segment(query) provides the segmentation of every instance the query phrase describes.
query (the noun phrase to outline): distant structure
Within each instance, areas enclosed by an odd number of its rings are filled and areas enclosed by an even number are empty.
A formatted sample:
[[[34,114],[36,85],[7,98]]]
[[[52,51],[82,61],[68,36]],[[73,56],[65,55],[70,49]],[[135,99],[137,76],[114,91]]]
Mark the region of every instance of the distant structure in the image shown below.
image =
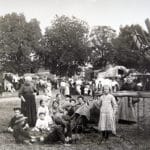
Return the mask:
[[[148,30],[150,36],[150,20],[147,18],[145,21],[146,26]]]
[[[149,55],[150,50],[150,43],[147,38],[147,37],[142,29],[142,33],[140,35],[135,29],[133,36],[132,34],[133,38],[133,39],[138,49],[145,53],[146,52],[149,56],[150,54]],[[150,36],[150,20],[148,19],[146,19],[145,22],[146,26],[148,30]]]

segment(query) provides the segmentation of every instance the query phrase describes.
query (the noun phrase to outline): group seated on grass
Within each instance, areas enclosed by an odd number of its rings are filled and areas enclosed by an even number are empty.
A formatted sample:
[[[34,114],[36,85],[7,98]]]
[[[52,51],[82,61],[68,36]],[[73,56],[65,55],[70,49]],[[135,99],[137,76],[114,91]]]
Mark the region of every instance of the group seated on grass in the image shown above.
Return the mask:
[[[14,108],[14,112],[15,114],[13,118],[11,120],[8,129],[9,132],[12,132],[15,139],[16,143],[24,143],[28,144],[37,143],[43,143],[50,144],[58,142],[61,142],[67,145],[68,143],[68,145],[80,139],[79,133],[92,132],[96,132],[100,129],[94,127],[99,123],[100,119],[100,111],[99,106],[97,106],[99,100],[85,100],[83,96],[78,96],[77,100],[74,99],[69,95],[66,96],[64,102],[61,98],[61,94],[57,94],[55,99],[50,105],[47,103],[42,98],[40,101],[40,105],[37,112],[37,118],[35,126],[33,128],[29,127],[28,122],[28,118],[24,116],[21,113],[21,109],[19,108]],[[135,117],[135,111],[130,111],[134,109],[134,103],[133,99],[130,100],[130,107],[129,108],[127,103],[129,102],[126,98],[124,98],[118,104],[115,104],[115,108],[119,104],[118,110],[118,117],[119,115],[118,121],[118,123],[120,119],[121,122],[128,121],[128,124],[131,124],[136,123]],[[137,99],[136,102],[138,102]]]
[[[80,96],[77,98],[77,102],[74,98],[73,100],[70,95],[66,96],[64,101],[62,101],[59,94],[57,94],[55,99],[52,103],[50,107],[47,104],[42,98],[40,101],[40,105],[37,112],[37,120],[34,128],[29,127],[28,122],[28,118],[23,115],[20,108],[14,108],[14,116],[11,120],[9,124],[8,131],[12,133],[15,139],[16,143],[24,143],[29,144],[36,143],[40,143],[40,142],[49,144],[59,142],[61,142],[65,144],[69,144],[73,142],[74,142],[80,138],[78,133],[84,132],[85,129],[90,116],[90,105],[84,99],[84,97]]]

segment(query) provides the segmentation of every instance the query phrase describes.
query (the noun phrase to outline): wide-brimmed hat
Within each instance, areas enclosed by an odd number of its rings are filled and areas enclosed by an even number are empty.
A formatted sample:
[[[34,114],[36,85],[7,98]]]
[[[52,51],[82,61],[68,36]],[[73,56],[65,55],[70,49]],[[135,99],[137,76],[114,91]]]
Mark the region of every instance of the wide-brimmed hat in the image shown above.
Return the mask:
[[[25,120],[27,120],[27,116],[26,118],[25,116],[21,114],[22,115],[19,115],[16,119],[15,123],[17,124]]]

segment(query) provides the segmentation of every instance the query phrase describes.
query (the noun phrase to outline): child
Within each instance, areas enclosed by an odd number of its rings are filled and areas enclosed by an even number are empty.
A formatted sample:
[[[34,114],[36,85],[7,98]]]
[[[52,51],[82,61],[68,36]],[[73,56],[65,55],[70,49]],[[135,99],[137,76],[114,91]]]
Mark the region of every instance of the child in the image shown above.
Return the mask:
[[[49,129],[49,121],[46,117],[46,114],[44,112],[40,112],[39,114],[39,118],[37,119],[35,127],[34,126],[33,131],[39,131],[43,132],[44,131],[48,131]]]
[[[63,128],[59,125],[54,124],[54,123],[49,125],[48,121],[45,119],[45,115],[44,113],[40,113],[39,118],[36,123],[36,126],[34,127],[32,131],[36,131],[39,133],[34,136],[32,136],[32,142],[39,142],[37,141],[44,142],[46,144],[50,144],[60,141],[64,143],[65,143],[65,135],[63,131]]]
[[[20,118],[21,112],[21,108],[17,108],[19,107],[15,108],[14,109],[14,114],[15,114],[13,118],[12,118],[10,122],[7,130],[9,131],[7,132],[11,132],[12,134],[14,126],[16,125],[16,121],[18,118],[19,116]],[[28,124],[25,125],[28,126]]]
[[[21,143],[24,144],[31,144],[30,141],[31,138],[29,133],[28,128],[26,125],[26,123],[27,117],[22,116],[24,115],[19,115],[21,116],[18,116],[15,122],[15,126],[13,128],[13,135],[15,139],[16,143],[21,144]]]
[[[48,120],[49,124],[53,124],[51,123],[53,122],[51,117],[49,113],[49,109],[48,109],[47,105],[46,105],[44,100],[40,100],[40,107],[38,109],[37,118],[39,118],[40,113],[44,113],[45,114],[45,118]]]
[[[11,119],[9,123],[8,130],[7,128],[8,132],[11,132],[12,134],[13,130],[14,125],[15,127],[15,122],[17,119],[17,118],[21,113],[21,109],[19,108],[15,108],[13,109],[14,111],[14,115]]]
[[[115,116],[117,109],[118,106],[117,105],[115,98],[111,93],[110,95],[110,90],[109,86],[104,86],[103,89],[103,94],[100,98],[98,102],[100,107],[100,117],[98,125],[98,129],[102,132],[102,141],[105,140],[105,141],[107,140],[109,136],[109,132],[113,132],[111,133],[116,134],[116,127],[115,120]]]

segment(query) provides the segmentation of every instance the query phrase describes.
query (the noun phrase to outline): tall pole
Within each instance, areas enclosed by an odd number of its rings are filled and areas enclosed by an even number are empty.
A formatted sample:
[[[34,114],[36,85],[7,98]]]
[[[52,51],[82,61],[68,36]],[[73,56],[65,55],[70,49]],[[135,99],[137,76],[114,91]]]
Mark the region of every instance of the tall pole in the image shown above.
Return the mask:
[[[145,21],[146,26],[148,30],[150,36],[150,20],[147,18]]]

